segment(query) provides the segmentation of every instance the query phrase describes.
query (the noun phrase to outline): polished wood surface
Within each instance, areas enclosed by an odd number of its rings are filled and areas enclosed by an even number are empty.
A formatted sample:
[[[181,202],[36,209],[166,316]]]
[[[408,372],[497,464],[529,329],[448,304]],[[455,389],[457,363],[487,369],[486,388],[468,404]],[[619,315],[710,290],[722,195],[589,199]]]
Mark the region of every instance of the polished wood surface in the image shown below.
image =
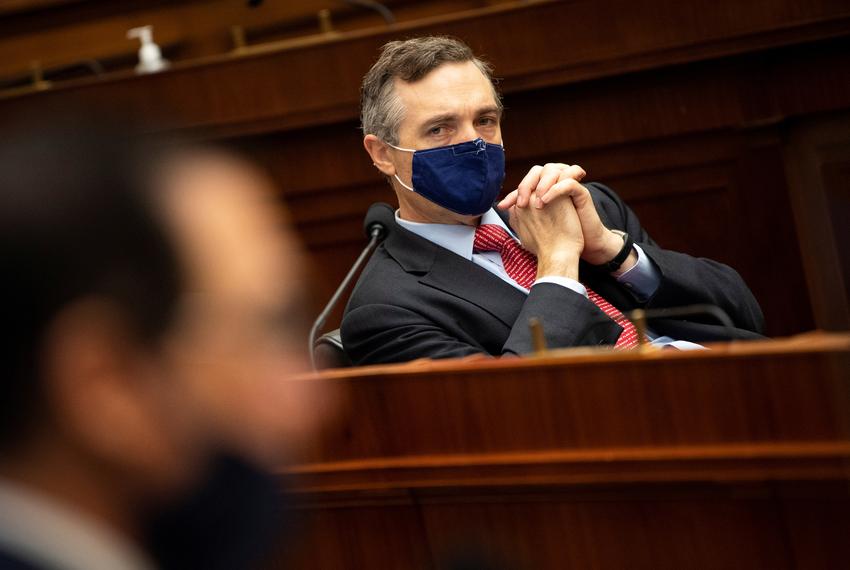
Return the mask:
[[[511,188],[532,165],[552,161],[582,164],[592,179],[610,184],[634,208],[653,237],[666,247],[730,264],[741,273],[766,311],[768,335],[788,335],[815,328],[850,329],[846,297],[848,257],[841,231],[843,143],[850,141],[844,118],[850,110],[850,8],[844,0],[758,0],[684,3],[672,1],[579,1],[508,3],[383,26],[274,42],[232,54],[179,62],[166,73],[140,77],[128,72],[55,84],[53,90],[0,97],[0,117],[19,116],[26,108],[47,109],[78,100],[106,108],[117,107],[140,118],[148,127],[231,144],[260,161],[271,173],[309,251],[314,271],[314,310],[317,314],[365,243],[361,220],[370,203],[395,199],[363,151],[357,122],[359,82],[384,42],[413,35],[438,33],[456,35],[494,63],[507,108],[503,128],[508,151],[506,190]],[[815,123],[832,132],[824,170],[816,156],[797,164],[815,140],[799,138]],[[834,232],[818,222],[835,211]],[[337,326],[339,310],[327,325]]]
[[[298,0],[254,2],[243,0],[181,0],[177,1],[109,0],[0,0],[0,85],[25,83],[32,61],[39,61],[49,75],[61,81],[70,78],[91,75],[91,71],[67,69],[83,61],[94,59],[107,71],[131,70],[137,59],[138,41],[126,39],[126,30],[137,26],[153,25],[155,39],[170,60],[177,62],[225,54],[236,49],[231,27],[238,26],[247,45],[300,37],[321,37],[318,12],[328,9],[334,34],[339,31],[386,27],[386,23],[376,11],[340,0]],[[383,4],[391,9],[396,20],[400,22],[503,3],[510,0],[383,0]]]
[[[286,479],[301,502],[298,511],[304,528],[295,568],[446,568],[459,552],[476,559],[480,568],[841,568],[850,564],[850,550],[844,534],[850,526],[850,335],[814,335],[780,342],[719,345],[699,354],[658,351],[647,355],[578,349],[542,358],[433,362],[333,371],[293,381],[321,382],[344,393],[343,417],[314,450],[313,461],[288,469]]]

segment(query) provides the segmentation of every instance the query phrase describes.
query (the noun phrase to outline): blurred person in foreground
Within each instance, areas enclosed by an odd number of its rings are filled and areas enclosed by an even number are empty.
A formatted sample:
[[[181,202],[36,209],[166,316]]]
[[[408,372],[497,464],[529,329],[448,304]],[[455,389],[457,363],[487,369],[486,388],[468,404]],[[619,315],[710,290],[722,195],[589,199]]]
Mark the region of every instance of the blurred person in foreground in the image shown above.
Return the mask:
[[[388,43],[362,81],[361,96],[363,144],[371,160],[392,186],[399,203],[386,238],[362,273],[342,318],[341,335],[346,352],[357,365],[476,355],[522,355],[534,351],[528,322],[536,317],[543,325],[547,347],[556,348],[603,345],[625,350],[639,345],[638,331],[623,314],[635,308],[665,308],[707,303],[724,309],[735,326],[727,328],[702,319],[655,319],[647,338],[655,345],[683,350],[703,348],[700,343],[721,340],[762,338],[763,316],[757,301],[736,271],[721,263],[664,249],[651,238],[635,214],[610,187],[583,180],[586,173],[579,165],[559,163],[532,166],[518,186],[497,203],[505,175],[505,148],[501,130],[503,109],[488,65],[459,40],[445,37],[422,37]]]
[[[220,151],[154,146],[81,122],[6,131],[0,145],[0,245],[3,263],[2,294],[4,336],[0,404],[0,568],[113,570],[153,568],[251,568],[278,534],[282,498],[272,471],[296,453],[313,431],[324,399],[304,382],[286,380],[287,375],[307,369],[301,347],[305,333],[298,313],[301,291],[299,253],[278,214],[270,182],[249,164]]]

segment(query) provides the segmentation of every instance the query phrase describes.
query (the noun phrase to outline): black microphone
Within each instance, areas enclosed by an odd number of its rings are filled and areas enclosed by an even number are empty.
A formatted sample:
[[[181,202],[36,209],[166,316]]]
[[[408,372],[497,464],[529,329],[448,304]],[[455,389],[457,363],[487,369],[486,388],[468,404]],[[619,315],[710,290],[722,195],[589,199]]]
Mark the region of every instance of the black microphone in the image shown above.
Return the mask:
[[[369,242],[355,262],[333,295],[315,321],[311,329],[309,339],[309,352],[312,368],[316,370],[314,351],[315,342],[329,315],[359,271],[380,243],[388,234],[394,223],[395,217],[395,210],[389,205],[385,203],[375,203],[370,207],[364,220],[364,230]]]
[[[367,238],[372,238],[376,229],[384,232],[378,239],[383,240],[395,223],[395,209],[387,203],[378,202],[371,205],[367,212],[364,222],[363,228]]]

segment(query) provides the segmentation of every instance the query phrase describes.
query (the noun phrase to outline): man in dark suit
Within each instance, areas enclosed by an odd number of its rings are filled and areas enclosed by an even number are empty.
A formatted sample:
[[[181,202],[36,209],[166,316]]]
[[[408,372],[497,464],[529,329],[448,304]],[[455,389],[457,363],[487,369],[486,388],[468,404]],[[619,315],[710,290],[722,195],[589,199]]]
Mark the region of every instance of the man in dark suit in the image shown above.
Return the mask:
[[[305,329],[298,327],[298,252],[267,204],[273,192],[267,180],[248,164],[210,150],[158,150],[85,120],[37,127],[31,120],[18,128],[5,127],[0,147],[0,256],[5,266],[0,288],[5,336],[0,350],[0,569],[117,570],[152,568],[247,568],[276,537],[280,500],[279,483],[273,474],[316,420],[316,394],[286,379],[286,374],[305,369],[302,345]]]
[[[652,322],[648,337],[654,344],[682,349],[702,348],[698,343],[727,338],[759,338],[763,323],[760,308],[738,273],[723,264],[662,249],[645,232],[636,216],[611,189],[597,183],[581,184],[586,172],[578,166],[554,163],[533,167],[518,186],[493,209],[504,175],[504,150],[500,126],[502,107],[487,65],[460,42],[451,38],[429,37],[389,43],[362,83],[361,116],[365,147],[376,167],[388,178],[398,198],[399,207],[388,236],[365,269],[349,301],[340,331],[348,355],[358,364],[408,361],[417,358],[445,358],[481,354],[525,354],[532,350],[528,320],[534,316],[542,322],[548,347],[609,345],[626,349],[638,344],[638,333],[622,312],[638,307],[657,308],[703,303],[719,306],[733,319],[734,329],[704,321],[662,320]]]

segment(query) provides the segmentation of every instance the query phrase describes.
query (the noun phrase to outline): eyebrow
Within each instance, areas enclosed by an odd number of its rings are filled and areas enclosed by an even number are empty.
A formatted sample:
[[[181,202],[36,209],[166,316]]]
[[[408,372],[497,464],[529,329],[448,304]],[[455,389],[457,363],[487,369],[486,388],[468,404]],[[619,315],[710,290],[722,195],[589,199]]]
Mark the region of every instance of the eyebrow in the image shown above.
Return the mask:
[[[422,127],[436,123],[449,122],[456,120],[459,117],[453,113],[446,113],[444,114],[436,115],[428,118],[421,123]]]
[[[482,108],[478,110],[477,115],[481,115],[490,113],[494,113],[501,116],[502,110],[497,106],[488,106]]]
[[[436,123],[447,122],[457,120],[458,115],[454,113],[445,113],[443,114],[437,115],[430,117],[422,122],[422,126],[424,126]],[[496,106],[488,106],[478,109],[476,112],[476,116],[478,116],[490,113],[495,113],[501,116],[501,110]]]

